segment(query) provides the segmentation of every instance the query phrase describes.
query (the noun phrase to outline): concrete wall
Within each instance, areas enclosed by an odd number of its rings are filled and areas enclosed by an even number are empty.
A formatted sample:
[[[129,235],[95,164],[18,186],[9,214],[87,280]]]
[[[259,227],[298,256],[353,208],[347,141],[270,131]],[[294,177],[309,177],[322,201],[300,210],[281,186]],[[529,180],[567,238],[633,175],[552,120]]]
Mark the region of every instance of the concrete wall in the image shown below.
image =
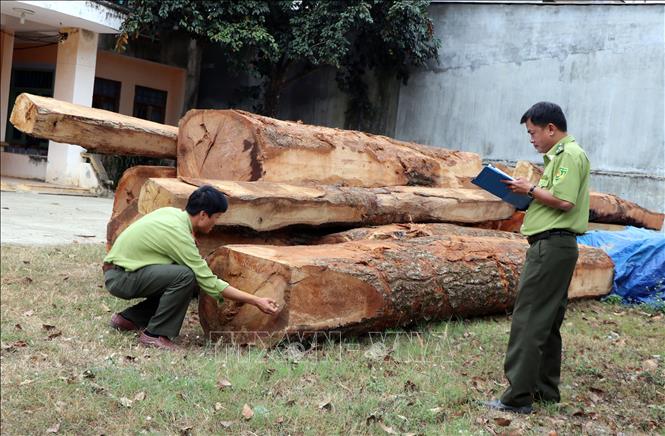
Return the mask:
[[[480,153],[486,159],[507,161],[526,160],[543,163],[529,143],[524,127],[518,123],[522,114],[533,102],[548,100],[560,104],[567,115],[569,130],[587,151],[593,167],[592,189],[617,194],[653,210],[665,211],[665,5],[618,6],[600,5],[564,5],[434,4],[429,9],[436,31],[443,44],[440,54],[440,65],[413,74],[408,86],[401,87],[394,135],[399,139]]]
[[[391,82],[373,81],[369,91],[378,114],[363,129],[404,140],[479,153],[487,160],[513,162],[525,159],[542,165],[542,157],[535,152],[519,118],[536,101],[547,100],[561,104],[567,116],[570,131],[587,151],[592,162],[592,190],[613,193],[656,211],[665,211],[665,5],[589,5],[497,4],[432,3],[430,13],[437,35],[442,41],[439,65],[413,73],[406,86]],[[323,70],[305,77],[286,89],[281,99],[278,118],[342,128],[349,126],[346,116],[347,97],[337,89],[333,70]],[[247,77],[231,78],[224,72],[222,51],[205,50],[198,107],[226,108],[232,106],[232,89],[237,83],[251,84]],[[236,105],[252,111],[245,101]]]
[[[98,58],[96,72],[97,77],[118,81],[122,83],[121,89],[119,113],[131,116],[133,115],[135,89],[136,85],[167,91],[167,101],[165,115],[165,124],[177,125],[180,118],[183,104],[186,70],[180,68],[100,50],[97,52]]]
[[[0,175],[8,177],[14,177],[39,180],[45,180],[47,163],[45,156],[32,156],[24,154],[9,153],[0,150]]]

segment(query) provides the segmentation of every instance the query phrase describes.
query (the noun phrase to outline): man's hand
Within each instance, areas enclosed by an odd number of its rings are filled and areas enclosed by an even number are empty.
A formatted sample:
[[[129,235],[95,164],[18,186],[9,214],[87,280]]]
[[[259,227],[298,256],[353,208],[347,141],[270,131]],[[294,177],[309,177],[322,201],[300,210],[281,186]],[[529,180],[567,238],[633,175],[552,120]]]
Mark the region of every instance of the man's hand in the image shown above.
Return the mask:
[[[548,190],[544,189],[532,184],[527,180],[522,178],[518,178],[512,181],[508,180],[500,180],[507,185],[507,188],[513,192],[526,195],[534,186],[531,196],[533,199],[549,207],[567,212],[574,207],[573,203],[560,199],[551,194]]]
[[[258,297],[252,294],[240,290],[232,286],[227,286],[222,292],[222,297],[225,298],[243,303],[251,304],[255,306],[264,313],[271,315],[276,314],[280,309],[278,305],[274,299],[265,297]]]
[[[518,178],[514,180],[501,180],[507,187],[507,188],[513,192],[526,195],[529,191],[534,185],[526,179],[522,178]]]
[[[253,303],[259,310],[266,314],[272,315],[278,313],[279,307],[275,300],[270,298],[266,298],[256,297]]]

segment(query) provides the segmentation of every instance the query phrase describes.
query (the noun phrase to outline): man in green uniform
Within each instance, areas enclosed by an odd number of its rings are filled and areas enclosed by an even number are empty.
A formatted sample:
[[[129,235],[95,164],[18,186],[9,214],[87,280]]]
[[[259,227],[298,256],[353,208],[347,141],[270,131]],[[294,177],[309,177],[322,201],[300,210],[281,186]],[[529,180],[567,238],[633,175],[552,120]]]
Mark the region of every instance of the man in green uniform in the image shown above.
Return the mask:
[[[489,408],[520,413],[532,413],[532,402],[560,402],[559,389],[562,345],[560,330],[567,304],[567,292],[578,256],[576,236],[587,231],[589,211],[589,186],[590,163],[584,151],[568,133],[566,120],[560,106],[547,102],[540,102],[531,107],[521,118],[536,150],[544,155],[544,172],[537,186],[522,178],[506,182],[511,191],[528,195],[533,199],[526,213],[521,231],[528,239],[529,245],[514,308],[510,335],[504,370],[510,385],[500,398],[486,403]]]
[[[207,185],[199,188],[190,195],[185,211],[171,207],[161,208],[146,215],[129,226],[118,237],[104,260],[103,268],[106,288],[113,295],[123,299],[146,298],[139,303],[113,315],[111,319],[111,327],[123,331],[140,331],[139,344],[167,349],[177,348],[170,338],[179,334],[190,300],[197,287],[221,302],[222,297],[254,305],[268,315],[276,314],[278,308],[275,301],[269,298],[261,298],[234,288],[214,275],[196,247],[194,233],[209,233],[220,215],[227,210],[228,204],[224,194]]]

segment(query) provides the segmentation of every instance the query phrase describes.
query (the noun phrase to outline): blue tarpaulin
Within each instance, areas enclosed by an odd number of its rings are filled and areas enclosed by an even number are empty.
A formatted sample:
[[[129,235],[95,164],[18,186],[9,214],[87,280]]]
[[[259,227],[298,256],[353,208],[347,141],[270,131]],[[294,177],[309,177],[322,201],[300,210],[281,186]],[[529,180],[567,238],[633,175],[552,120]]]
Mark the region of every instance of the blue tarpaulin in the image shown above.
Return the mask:
[[[613,287],[610,294],[620,295],[625,303],[643,303],[660,308],[665,307],[665,234],[650,230],[628,226],[624,231],[590,231],[583,235],[578,237],[578,243],[600,248],[608,254],[615,264],[615,271]]]

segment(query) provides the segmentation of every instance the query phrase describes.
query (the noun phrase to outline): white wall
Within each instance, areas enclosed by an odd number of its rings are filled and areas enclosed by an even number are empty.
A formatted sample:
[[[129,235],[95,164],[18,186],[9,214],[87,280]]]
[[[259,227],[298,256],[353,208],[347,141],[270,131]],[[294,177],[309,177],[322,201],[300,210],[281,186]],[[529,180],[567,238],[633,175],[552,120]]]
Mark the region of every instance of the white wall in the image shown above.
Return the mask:
[[[0,152],[0,175],[7,177],[13,177],[40,180],[44,180],[46,173],[46,159],[34,156],[31,156],[23,154]]]
[[[413,74],[408,84],[400,90],[395,136],[400,139],[450,148],[478,152],[486,159],[511,161],[526,160],[542,163],[540,156],[534,151],[519,120],[524,111],[537,101],[546,100],[560,104],[568,118],[569,132],[575,136],[589,155],[593,170],[609,174],[592,174],[592,188],[599,191],[615,193],[653,210],[665,211],[665,6],[552,5],[433,4],[429,9],[438,36],[442,41],[439,65]]]

